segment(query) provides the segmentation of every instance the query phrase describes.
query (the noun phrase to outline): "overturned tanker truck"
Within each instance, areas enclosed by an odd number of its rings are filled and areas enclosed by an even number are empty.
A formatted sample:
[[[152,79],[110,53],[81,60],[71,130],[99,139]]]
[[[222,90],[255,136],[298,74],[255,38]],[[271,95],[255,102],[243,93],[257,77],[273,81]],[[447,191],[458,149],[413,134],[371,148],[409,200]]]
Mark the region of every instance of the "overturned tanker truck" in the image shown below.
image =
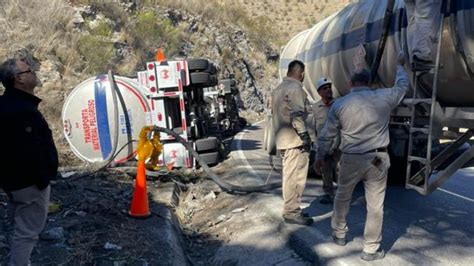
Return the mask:
[[[136,78],[116,76],[111,73],[89,78],[74,88],[65,101],[62,113],[64,135],[75,155],[86,162],[107,165],[111,163],[120,164],[136,157],[137,139],[142,128],[152,125],[167,129],[177,134],[198,153],[201,161],[213,166],[226,158],[231,138],[245,123],[238,113],[238,106],[235,97],[239,92],[237,88],[235,79],[218,79],[216,65],[207,59],[168,60],[162,59],[146,63],[146,70],[138,72]],[[161,132],[159,141],[164,145],[156,166],[192,168],[198,166],[195,156],[172,134]]]
[[[389,149],[392,167],[389,172],[389,181],[403,181],[407,188],[414,189],[424,195],[430,194],[454,173],[458,169],[465,166],[474,156],[474,146],[470,146],[469,142],[474,132],[474,31],[474,1],[468,0],[444,1],[440,11],[439,30],[433,42],[433,61],[437,63],[432,70],[424,73],[413,72],[408,65],[406,69],[412,79],[410,91],[402,103],[392,114],[389,127],[391,143]],[[407,19],[404,0],[381,1],[373,0],[360,0],[350,4],[338,12],[292,38],[282,51],[280,65],[280,77],[285,77],[289,61],[296,59],[301,60],[306,66],[304,86],[307,92],[310,102],[319,100],[315,84],[322,77],[329,77],[333,82],[333,92],[336,97],[349,93],[349,78],[351,70],[364,65],[371,68],[375,77],[374,86],[391,87],[395,79],[397,55],[402,51],[408,59],[410,48],[407,32]],[[264,144],[267,151],[271,151],[273,145],[271,124],[268,116]]]

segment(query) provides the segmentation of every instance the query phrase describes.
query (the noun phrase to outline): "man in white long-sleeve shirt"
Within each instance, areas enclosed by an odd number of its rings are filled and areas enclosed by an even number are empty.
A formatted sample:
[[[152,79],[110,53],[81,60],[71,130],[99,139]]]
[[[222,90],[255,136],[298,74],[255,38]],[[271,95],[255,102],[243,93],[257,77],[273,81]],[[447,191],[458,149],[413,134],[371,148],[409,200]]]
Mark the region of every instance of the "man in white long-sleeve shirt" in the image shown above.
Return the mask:
[[[370,77],[370,72],[365,69],[358,71],[351,76],[351,92],[338,100],[331,106],[326,123],[318,139],[318,148],[317,167],[321,168],[324,163],[324,157],[329,151],[333,141],[340,131],[341,137],[341,147],[342,155],[340,163],[340,174],[334,204],[334,210],[332,218],[333,240],[337,245],[346,245],[345,237],[348,230],[346,219],[353,191],[356,185],[361,181],[364,185],[367,208],[367,216],[364,234],[364,245],[361,258],[368,261],[384,258],[384,252],[380,247],[383,218],[383,208],[387,178],[387,174],[390,163],[387,147],[389,143],[388,125],[391,112],[401,101],[409,88],[409,81],[403,66],[405,61],[403,56],[399,56],[395,86],[393,88],[373,89],[369,87]]]

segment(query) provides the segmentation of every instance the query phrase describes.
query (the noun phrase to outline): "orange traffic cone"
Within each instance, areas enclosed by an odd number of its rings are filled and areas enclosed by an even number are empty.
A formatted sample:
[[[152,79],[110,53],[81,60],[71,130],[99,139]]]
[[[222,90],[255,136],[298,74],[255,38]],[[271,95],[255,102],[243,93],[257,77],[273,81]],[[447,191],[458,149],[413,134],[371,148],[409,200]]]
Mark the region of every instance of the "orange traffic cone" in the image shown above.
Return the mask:
[[[162,62],[166,61],[166,57],[164,53],[162,48],[158,48],[155,54],[155,57],[156,61],[161,62]]]
[[[138,163],[134,194],[133,194],[131,205],[129,212],[129,215],[136,218],[147,218],[150,214],[148,202],[148,198],[146,186],[146,178],[145,161],[141,159]]]

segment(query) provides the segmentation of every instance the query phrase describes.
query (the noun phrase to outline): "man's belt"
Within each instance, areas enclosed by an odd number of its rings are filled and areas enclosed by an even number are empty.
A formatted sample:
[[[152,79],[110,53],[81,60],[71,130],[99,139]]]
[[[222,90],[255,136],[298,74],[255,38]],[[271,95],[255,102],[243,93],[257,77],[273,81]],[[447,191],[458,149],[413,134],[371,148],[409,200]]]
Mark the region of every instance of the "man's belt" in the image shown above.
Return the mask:
[[[386,147],[380,147],[382,148],[378,148],[367,151],[366,152],[358,153],[343,152],[343,153],[348,154],[354,154],[358,155],[370,153],[375,153],[379,152],[379,153],[383,152],[387,152],[388,151]]]
[[[364,152],[367,153],[371,153],[382,152],[386,152],[388,151],[386,147],[381,147],[383,148],[378,148]]]

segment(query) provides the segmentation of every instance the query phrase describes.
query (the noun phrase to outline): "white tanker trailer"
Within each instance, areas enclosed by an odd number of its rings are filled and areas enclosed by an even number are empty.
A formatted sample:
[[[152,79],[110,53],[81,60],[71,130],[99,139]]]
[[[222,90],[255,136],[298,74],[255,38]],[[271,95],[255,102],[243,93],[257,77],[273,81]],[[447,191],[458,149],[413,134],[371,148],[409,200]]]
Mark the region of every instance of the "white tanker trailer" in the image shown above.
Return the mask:
[[[429,194],[474,156],[474,149],[467,145],[473,134],[474,124],[474,0],[445,0],[439,14],[445,14],[437,39],[433,43],[433,60],[440,63],[433,70],[422,75],[415,75],[407,66],[407,71],[412,78],[412,88],[403,103],[392,115],[390,127],[391,143],[390,152],[392,165],[389,175],[389,180],[400,179],[404,180],[408,188],[412,188],[425,195]],[[374,87],[389,87],[393,85],[395,77],[397,56],[401,51],[409,58],[410,48],[407,39],[407,17],[403,0],[384,1],[374,0],[362,0],[353,2],[338,12],[292,38],[282,50],[280,64],[280,78],[286,75],[288,63],[295,59],[301,60],[306,66],[304,86],[308,93],[311,102],[319,99],[315,85],[317,80],[323,77],[329,77],[333,82],[333,92],[336,97],[343,96],[349,92],[349,79],[351,71],[357,67],[366,66],[371,68],[378,52],[382,51]],[[271,127],[267,127],[264,143],[265,148],[270,152],[272,141]],[[447,145],[439,145],[447,138],[446,127],[450,130],[451,136],[457,136]],[[384,49],[378,45],[382,38],[386,35]],[[459,128],[468,129],[463,133],[459,133]]]

